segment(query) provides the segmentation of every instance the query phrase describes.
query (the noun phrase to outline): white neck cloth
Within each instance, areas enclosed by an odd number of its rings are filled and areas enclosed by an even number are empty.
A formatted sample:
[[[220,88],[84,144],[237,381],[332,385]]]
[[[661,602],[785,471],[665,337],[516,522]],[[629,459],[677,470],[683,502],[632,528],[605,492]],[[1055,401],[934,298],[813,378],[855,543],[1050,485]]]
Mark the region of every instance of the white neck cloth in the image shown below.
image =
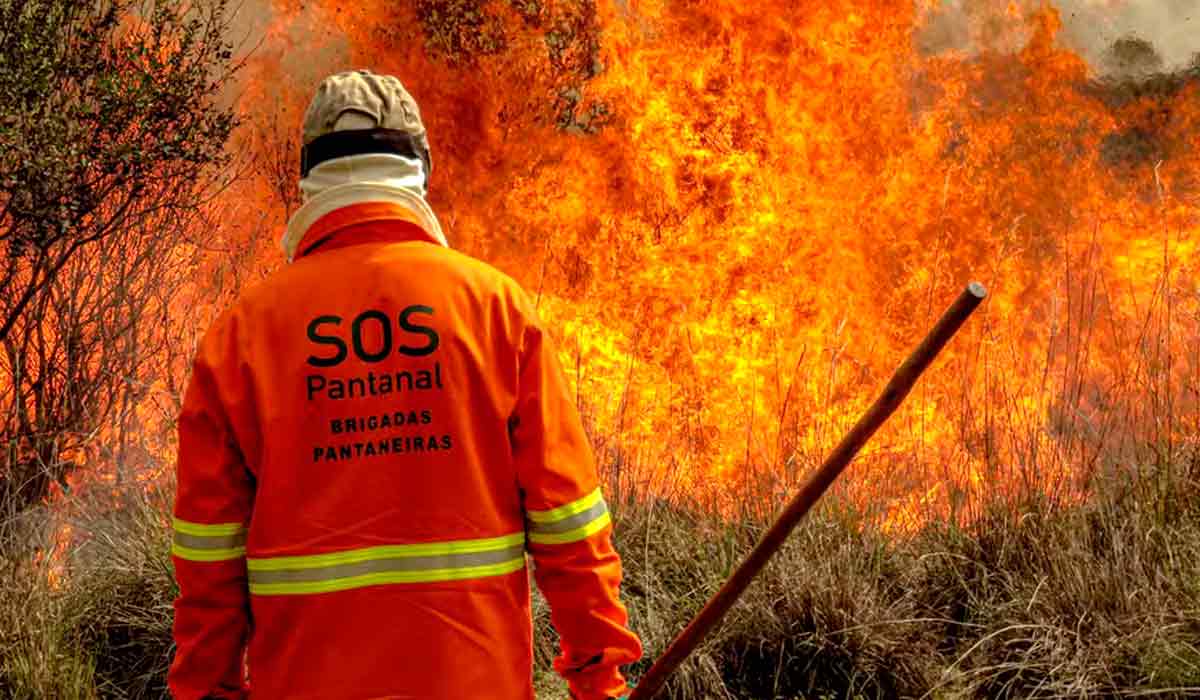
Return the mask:
[[[362,154],[325,161],[314,167],[300,183],[304,203],[289,220],[286,231],[281,243],[290,263],[294,258],[296,249],[305,233],[318,219],[335,210],[355,204],[369,202],[387,202],[401,205],[411,212],[421,226],[443,245],[448,247],[448,242],[434,213],[425,199],[424,163],[419,159],[390,154]]]

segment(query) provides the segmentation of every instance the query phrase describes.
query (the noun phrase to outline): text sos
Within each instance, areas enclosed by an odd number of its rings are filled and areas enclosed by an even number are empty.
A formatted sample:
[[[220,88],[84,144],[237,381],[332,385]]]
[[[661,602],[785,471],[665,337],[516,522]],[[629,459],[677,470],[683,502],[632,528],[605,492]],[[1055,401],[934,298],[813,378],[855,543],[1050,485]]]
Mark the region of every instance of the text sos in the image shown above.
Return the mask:
[[[324,315],[312,319],[307,326],[307,337],[315,345],[328,346],[329,350],[325,356],[311,355],[306,359],[309,365],[325,368],[337,366],[346,360],[351,347],[357,358],[367,363],[378,363],[395,354],[413,357],[420,357],[432,354],[439,346],[439,336],[435,329],[427,325],[422,325],[413,318],[422,315],[433,316],[435,312],[432,307],[421,305],[412,305],[403,309],[395,319],[399,334],[423,338],[423,342],[419,344],[402,344],[394,346],[393,322],[387,313],[374,309],[365,310],[356,316],[350,324],[350,347],[341,335],[343,318],[336,315]],[[364,337],[364,330],[372,326],[371,330],[379,332],[368,334],[376,347],[367,347]]]

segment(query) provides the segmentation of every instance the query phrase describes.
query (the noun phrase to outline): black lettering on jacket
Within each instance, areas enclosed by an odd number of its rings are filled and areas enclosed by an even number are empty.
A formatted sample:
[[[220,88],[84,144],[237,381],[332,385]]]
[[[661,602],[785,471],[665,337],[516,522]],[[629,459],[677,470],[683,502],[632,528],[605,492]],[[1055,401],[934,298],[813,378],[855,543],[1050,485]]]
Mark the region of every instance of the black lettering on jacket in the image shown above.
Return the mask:
[[[389,356],[392,346],[392,328],[390,324],[390,319],[384,312],[376,310],[366,310],[356,317],[352,324],[352,338],[355,354],[365,362],[372,363],[380,362]],[[373,353],[367,351],[363,344],[362,329],[363,322],[368,319],[373,319],[378,322],[382,332],[382,345],[381,349]]]
[[[405,308],[399,315],[399,324],[400,328],[410,333],[427,336],[428,341],[425,345],[417,347],[402,345],[397,348],[400,354],[413,357],[424,356],[434,353],[439,344],[439,336],[435,330],[427,326],[416,325],[409,320],[412,315],[418,313],[433,315],[435,310],[430,306],[414,305]]]
[[[313,355],[306,358],[309,364],[316,367],[332,367],[338,365],[346,359],[348,353],[348,349],[344,341],[336,336],[322,335],[318,333],[320,326],[326,324],[340,325],[342,318],[338,316],[328,315],[315,318],[307,326],[307,338],[315,344],[333,346],[337,348],[336,353],[331,357],[320,357]]]

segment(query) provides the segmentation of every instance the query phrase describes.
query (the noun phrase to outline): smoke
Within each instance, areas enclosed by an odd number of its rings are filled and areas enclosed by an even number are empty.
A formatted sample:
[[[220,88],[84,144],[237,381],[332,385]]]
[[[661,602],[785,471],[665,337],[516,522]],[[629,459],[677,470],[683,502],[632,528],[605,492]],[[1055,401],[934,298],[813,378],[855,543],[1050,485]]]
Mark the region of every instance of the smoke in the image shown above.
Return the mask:
[[[1189,67],[1200,55],[1200,0],[1053,0],[1050,4],[1057,8],[1064,25],[1058,37],[1059,44],[1075,51],[1086,60],[1095,75],[1126,74],[1161,70],[1174,71]],[[972,54],[982,51],[1012,52],[1019,49],[1029,37],[1030,29],[1025,19],[1029,12],[1043,6],[1039,0],[1023,0],[1010,6],[990,0],[945,0],[923,10],[924,19],[917,37],[918,47],[927,54],[956,51]],[[1141,47],[1141,51],[1130,53],[1130,46]]]
[[[340,32],[321,6],[295,7],[271,0],[246,0],[233,6],[227,38],[234,47],[235,56],[247,62],[240,79],[228,96],[230,102],[251,113],[290,107],[297,100],[289,91],[299,89],[307,93],[327,74],[351,68],[349,40]]]
[[[1077,50],[1100,72],[1124,72],[1130,67],[1122,59],[1118,44],[1122,39],[1135,38],[1149,43],[1161,61],[1161,69],[1173,71],[1188,67],[1200,53],[1200,0],[1129,0],[1123,3],[1098,3],[1094,0],[1059,0],[1058,4],[1064,20],[1063,43]]]

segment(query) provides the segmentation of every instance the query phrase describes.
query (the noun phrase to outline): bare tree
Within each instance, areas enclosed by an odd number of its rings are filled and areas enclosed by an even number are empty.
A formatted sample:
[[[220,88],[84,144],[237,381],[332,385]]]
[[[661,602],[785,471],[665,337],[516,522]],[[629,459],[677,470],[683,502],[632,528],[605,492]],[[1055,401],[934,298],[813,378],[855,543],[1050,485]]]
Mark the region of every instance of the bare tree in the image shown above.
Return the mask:
[[[201,204],[212,174],[225,160],[224,146],[235,123],[231,111],[218,105],[219,94],[236,69],[225,33],[228,18],[224,0],[198,4],[172,0],[76,2],[72,0],[0,0],[0,191],[0,498],[0,508],[14,513],[46,499],[53,482],[64,483],[67,474],[87,459],[98,434],[120,451],[134,406],[166,368],[153,364],[171,361],[172,300],[195,264],[184,234]]]

